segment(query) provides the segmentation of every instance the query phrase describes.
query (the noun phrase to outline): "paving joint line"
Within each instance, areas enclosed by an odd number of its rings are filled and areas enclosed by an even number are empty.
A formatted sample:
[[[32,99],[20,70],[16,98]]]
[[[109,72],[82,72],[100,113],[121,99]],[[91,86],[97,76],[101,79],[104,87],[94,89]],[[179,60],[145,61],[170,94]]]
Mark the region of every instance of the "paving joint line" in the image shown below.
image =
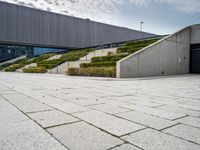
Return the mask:
[[[186,115],[181,117],[171,120],[173,121],[176,121],[183,118],[186,118],[190,115]]]
[[[82,122],[80,119],[79,120],[71,122],[60,124],[55,125],[46,127],[42,127],[46,130],[53,128],[59,127],[72,124]]]
[[[60,140],[55,137],[51,135],[53,134],[51,134],[46,130],[39,124],[34,120],[31,118],[25,113],[12,103],[7,99],[3,97],[4,99],[5,100],[10,104],[13,106],[19,111],[27,117],[36,124],[44,131],[53,138],[64,147],[69,150],[70,150],[68,147],[61,142],[59,141]]]
[[[185,139],[172,134],[165,132],[161,131],[161,132],[174,137],[188,142],[191,143],[195,144],[200,146],[200,143],[196,143],[196,142]]]

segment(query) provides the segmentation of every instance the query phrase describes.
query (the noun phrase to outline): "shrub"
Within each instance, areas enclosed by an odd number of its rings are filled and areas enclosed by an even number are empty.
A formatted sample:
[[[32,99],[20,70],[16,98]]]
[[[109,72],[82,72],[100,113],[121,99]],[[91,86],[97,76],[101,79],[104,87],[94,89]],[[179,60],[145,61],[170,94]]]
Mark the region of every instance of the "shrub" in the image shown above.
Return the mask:
[[[161,38],[156,38],[154,39],[150,39],[138,41],[136,41],[125,43],[125,46],[136,46],[142,44],[146,45],[144,44],[148,45],[154,43],[160,39]]]
[[[43,54],[45,55],[41,55],[37,57],[32,59],[28,58],[21,59],[13,63],[9,64],[2,65],[2,67],[0,67],[0,69],[4,69],[5,67],[5,71],[8,72],[14,72],[18,69],[22,68],[26,65],[33,63],[35,63],[40,62],[49,58],[55,55],[56,54]]]
[[[8,72],[15,72],[16,70],[21,68],[25,66],[24,64],[14,64],[12,65],[8,66],[10,67],[5,68],[5,71]]]
[[[112,61],[108,62],[102,62],[88,63],[84,63],[80,64],[80,67],[83,68],[96,67],[107,67],[116,66],[116,62],[115,61],[111,62]]]
[[[159,40],[161,38],[157,38],[155,39],[151,39],[139,41],[135,41],[126,43],[125,44],[124,46],[117,49],[117,53],[130,53],[128,54],[134,53],[143,48],[148,46],[153,43]]]
[[[92,67],[88,68],[69,68],[67,72],[68,75],[77,76],[86,76],[101,77],[116,77],[116,68],[114,67]]]
[[[72,54],[63,54],[61,57],[62,60],[65,61],[77,61],[81,58],[79,57],[83,57],[83,56]]]
[[[86,53],[91,52],[95,50],[92,48],[91,48],[89,49],[75,50],[70,51],[66,54],[75,54],[84,52],[88,52]]]
[[[30,58],[25,58],[21,59],[17,61],[12,63],[8,63],[0,66],[0,70],[5,69],[6,72],[15,72],[16,70],[21,68],[28,64],[30,64],[29,59]]]
[[[92,63],[96,62],[100,62],[113,61],[116,59],[117,60],[119,60],[123,58],[129,56],[127,55],[121,54],[123,55],[119,55],[107,56],[97,57],[93,57],[91,60]]]
[[[37,62],[45,60],[50,58],[51,57],[52,57],[56,54],[44,54],[42,55],[41,55],[33,59],[31,63],[37,63]]]
[[[122,59],[123,58],[112,58],[111,61],[116,62]]]
[[[45,67],[46,69],[50,69],[54,68],[59,65],[67,61],[75,61],[79,60],[79,57],[77,56],[72,55],[68,55],[68,57],[66,57],[66,54],[65,56],[57,59],[51,60],[46,60],[40,61],[36,64],[41,67]]]
[[[45,67],[46,69],[50,69],[54,68],[59,65],[67,61],[77,61],[82,57],[86,56],[88,53],[89,52],[95,50],[93,49],[85,49],[81,50],[74,50],[67,53],[63,54],[62,55],[60,58],[52,60],[45,60],[53,56],[55,54],[48,54],[42,55],[37,58],[34,59],[33,62],[36,62],[39,67]]]
[[[117,53],[127,53],[129,48],[132,48],[130,47],[121,47],[117,49]]]
[[[0,70],[4,70],[3,69],[8,67],[12,64],[10,63],[5,63],[7,64],[0,65]]]
[[[110,50],[107,54],[107,56],[113,56],[114,54],[114,52],[110,52]]]
[[[47,71],[47,69],[43,67],[31,67],[23,69],[23,72],[26,73],[46,73]]]
[[[145,47],[136,47],[138,48],[133,48],[128,50],[128,52],[129,54],[134,53],[142,49],[143,48]]]
[[[17,64],[24,63],[30,59],[28,58],[25,58],[21,59],[13,63],[13,64]]]
[[[47,60],[39,61],[37,64],[38,67],[43,67],[47,69],[51,69],[54,68],[59,65],[63,63],[65,61],[63,59],[59,58],[57,59],[51,60]]]
[[[68,68],[68,72],[67,70],[68,75],[74,76],[78,76],[79,74],[79,68]]]

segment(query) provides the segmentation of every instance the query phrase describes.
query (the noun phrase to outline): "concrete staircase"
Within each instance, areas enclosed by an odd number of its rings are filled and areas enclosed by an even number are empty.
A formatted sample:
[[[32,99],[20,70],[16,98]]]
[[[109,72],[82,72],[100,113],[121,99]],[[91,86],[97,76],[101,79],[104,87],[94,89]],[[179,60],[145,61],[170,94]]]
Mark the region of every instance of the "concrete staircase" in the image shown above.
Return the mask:
[[[68,69],[69,68],[74,67],[79,68],[79,65],[82,63],[90,63],[92,58],[95,57],[107,56],[108,52],[114,52],[112,53],[116,54],[117,48],[108,48],[110,49],[97,50],[93,52],[91,52],[87,55],[79,59],[79,61],[67,62],[64,63],[58,66],[57,67],[47,71],[50,73],[59,74],[66,74],[66,72]]]

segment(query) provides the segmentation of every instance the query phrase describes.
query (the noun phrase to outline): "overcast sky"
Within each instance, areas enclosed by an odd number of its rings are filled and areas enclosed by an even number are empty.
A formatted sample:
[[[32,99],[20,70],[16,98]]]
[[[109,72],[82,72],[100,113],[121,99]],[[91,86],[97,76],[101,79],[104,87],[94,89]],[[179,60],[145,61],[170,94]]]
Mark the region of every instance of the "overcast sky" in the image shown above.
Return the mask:
[[[107,23],[139,30],[140,28],[140,22],[142,21],[144,22],[143,29],[144,31],[159,34],[169,34],[174,32],[179,29],[189,25],[194,24],[200,23],[200,0],[0,0],[14,3],[18,3],[18,4],[56,12],[83,18],[88,18],[91,20]]]

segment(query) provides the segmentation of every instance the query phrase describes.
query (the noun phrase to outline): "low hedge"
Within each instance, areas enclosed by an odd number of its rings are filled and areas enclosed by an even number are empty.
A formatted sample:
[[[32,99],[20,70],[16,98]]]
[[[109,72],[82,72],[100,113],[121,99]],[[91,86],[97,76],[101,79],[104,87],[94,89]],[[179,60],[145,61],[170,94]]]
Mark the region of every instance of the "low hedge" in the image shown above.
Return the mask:
[[[127,53],[129,49],[133,48],[129,46],[123,46],[125,47],[121,47],[117,49],[117,53]]]
[[[124,46],[117,49],[117,53],[130,53],[128,54],[134,53],[143,48],[148,46],[153,43],[154,43],[160,39],[158,38],[156,39],[152,39],[140,41],[135,41],[126,43]]]
[[[47,60],[39,61],[37,64],[37,66],[44,67],[47,69],[52,69],[61,64],[67,61],[75,61],[79,60],[79,57],[77,56],[72,56],[67,58],[62,57],[57,59],[51,60]]]
[[[52,54],[44,54],[37,57],[32,60],[31,63],[37,63],[37,62],[45,60],[50,58],[51,57],[52,57],[56,54],[50,53]]]
[[[47,71],[47,69],[43,67],[31,67],[23,69],[23,72],[26,73],[46,73]]]
[[[95,50],[92,48],[88,48],[88,49],[74,50],[68,52],[68,54],[70,54],[82,52],[91,52]]]
[[[112,58],[111,61],[116,62],[124,58],[124,57],[120,58]]]
[[[51,69],[54,68],[59,65],[63,63],[65,61],[63,59],[59,58],[57,59],[51,60],[47,60],[39,61],[37,64],[38,67],[43,67],[47,69]]]
[[[136,48],[128,49],[128,53],[131,54],[136,52],[144,48],[145,47],[140,47]]]
[[[130,48],[123,47],[125,48],[120,48],[116,51],[119,53],[125,53],[125,52],[130,54],[136,52],[141,49],[145,47],[128,47]]]
[[[0,69],[4,69],[5,67],[5,71],[8,72],[14,72],[18,69],[22,68],[26,65],[33,63],[38,63],[36,62],[41,61],[49,58],[55,55],[53,54],[46,54],[42,55],[36,58],[33,58],[30,62],[30,58],[25,58],[17,61],[13,63],[9,64],[2,65],[2,67],[0,67]]]
[[[116,68],[114,67],[92,67],[88,68],[69,68],[67,72],[68,75],[75,76],[86,76],[101,77],[116,77]]]
[[[68,61],[77,61],[82,57],[86,56],[88,53],[88,51],[92,51],[94,49],[83,49],[85,50],[71,51],[67,53],[63,54],[62,55],[60,58],[52,60],[45,60],[39,61],[37,62],[37,66],[46,68],[47,69],[52,69],[61,64]]]
[[[138,41],[136,41],[125,43],[125,46],[135,46],[143,44],[145,45],[146,43],[148,45],[154,43],[160,39],[161,38],[157,38],[153,39],[150,39]]]
[[[4,70],[3,69],[8,67],[12,64],[10,63],[5,63],[7,64],[0,65],[0,70]]]
[[[110,52],[110,50],[107,54],[107,56],[113,56],[114,54],[114,52]]]
[[[69,55],[71,54],[63,54],[61,57],[62,60],[65,61],[77,61],[81,58],[79,57],[84,57],[82,56],[73,54]],[[86,53],[86,55],[87,55],[87,54]]]
[[[84,63],[80,64],[80,67],[83,68],[96,67],[109,67],[116,66],[116,62],[114,61],[111,61],[107,62],[102,62],[88,63]]]
[[[15,64],[11,65],[9,67],[5,68],[5,72],[14,72],[18,69],[19,69],[25,66],[25,64]]]
[[[93,57],[91,60],[92,63],[97,62],[103,62],[112,61],[119,60],[123,58],[129,56],[127,55],[121,54],[123,55],[117,55],[107,56],[97,57]]]

